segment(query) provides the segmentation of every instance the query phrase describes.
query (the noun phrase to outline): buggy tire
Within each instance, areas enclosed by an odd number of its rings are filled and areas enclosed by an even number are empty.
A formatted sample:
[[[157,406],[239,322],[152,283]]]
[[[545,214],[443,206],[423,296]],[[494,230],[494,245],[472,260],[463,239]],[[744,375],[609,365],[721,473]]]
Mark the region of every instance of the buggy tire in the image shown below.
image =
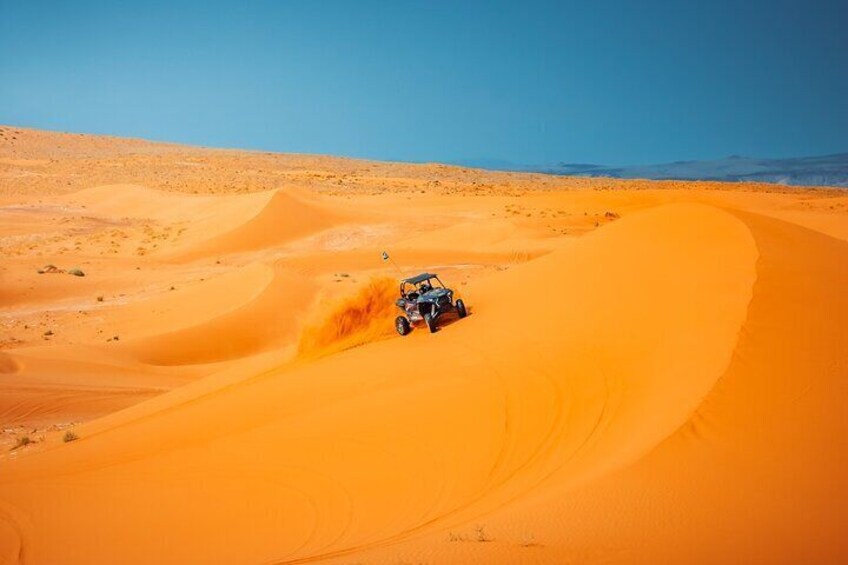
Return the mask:
[[[464,303],[462,299],[457,299],[455,305],[459,319],[467,317],[467,311]]]
[[[431,314],[427,313],[428,314],[424,314],[424,320],[431,334],[437,332],[436,320]]]
[[[398,333],[402,336],[406,335],[411,332],[411,327],[409,322],[406,317],[402,316],[398,316],[395,321],[395,328]]]

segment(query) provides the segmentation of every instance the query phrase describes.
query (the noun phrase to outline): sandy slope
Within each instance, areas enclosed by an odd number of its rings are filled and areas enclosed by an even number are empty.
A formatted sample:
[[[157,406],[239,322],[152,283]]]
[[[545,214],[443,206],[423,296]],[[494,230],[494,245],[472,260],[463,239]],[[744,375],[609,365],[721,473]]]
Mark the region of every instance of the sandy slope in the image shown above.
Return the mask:
[[[592,181],[315,157],[215,151],[104,138],[83,138],[11,128],[17,143],[0,146],[0,246],[4,254],[0,300],[0,417],[6,449],[0,456],[0,562],[49,563],[470,563],[839,562],[848,554],[840,527],[846,520],[847,374],[848,198],[832,191],[776,191],[764,186]],[[407,271],[438,270],[472,306],[472,315],[431,335],[422,330],[400,339],[391,329],[395,273],[378,258],[388,248]],[[82,268],[87,276],[35,272],[47,264]],[[68,428],[80,439],[62,442]],[[10,450],[24,436],[33,443]]]

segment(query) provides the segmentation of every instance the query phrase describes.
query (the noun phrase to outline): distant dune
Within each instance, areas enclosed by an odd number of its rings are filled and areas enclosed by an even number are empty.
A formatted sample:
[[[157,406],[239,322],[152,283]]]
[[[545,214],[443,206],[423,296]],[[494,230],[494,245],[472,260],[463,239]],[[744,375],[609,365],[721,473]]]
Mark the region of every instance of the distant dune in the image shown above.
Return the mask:
[[[685,182],[574,177],[203,148],[5,127],[0,131],[0,564],[198,563],[469,564],[841,563],[848,560],[848,466],[848,378],[848,194],[838,189],[800,189],[764,183]],[[423,271],[437,272],[470,305],[467,319],[446,319],[436,334],[418,328],[402,338],[393,329],[398,278]]]
[[[799,186],[821,186],[848,187],[848,152],[826,156],[777,159],[761,159],[737,156],[717,160],[687,161],[641,166],[607,166],[603,165],[560,163],[553,165],[518,165],[503,161],[490,161],[484,160],[468,162],[468,165],[494,170],[510,170],[528,172],[540,172],[549,174],[630,179],[720,181],[731,182],[760,182]]]

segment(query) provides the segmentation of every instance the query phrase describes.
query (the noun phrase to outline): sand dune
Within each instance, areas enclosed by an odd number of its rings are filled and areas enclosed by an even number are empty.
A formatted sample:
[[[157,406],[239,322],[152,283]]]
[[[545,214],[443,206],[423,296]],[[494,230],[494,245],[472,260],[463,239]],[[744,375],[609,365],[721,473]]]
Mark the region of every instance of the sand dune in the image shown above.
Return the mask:
[[[848,553],[841,526],[846,520],[846,376],[848,372],[848,242],[843,236],[848,198],[830,191],[764,191],[763,186],[604,181],[289,156],[209,151],[131,142],[144,161],[100,141],[90,147],[91,187],[58,194],[52,179],[8,191],[16,197],[1,208],[0,246],[9,253],[3,271],[0,422],[6,447],[0,455],[0,563],[592,563],[841,562]],[[437,269],[471,306],[471,316],[401,338],[391,329],[398,272],[379,257],[388,249],[403,272]],[[23,149],[4,148],[3,165],[63,173],[54,162],[19,164],[51,153],[49,134],[23,132]],[[268,189],[246,194],[176,194],[210,176],[235,172]],[[132,185],[109,182],[106,166],[119,161],[136,174]],[[35,272],[46,263],[85,269],[85,277]],[[87,145],[79,141],[64,157],[70,170]]]
[[[341,218],[316,206],[311,205],[285,192],[280,191],[271,195],[256,215],[224,234],[210,240],[199,249],[193,250],[195,254],[208,255],[217,253],[224,254],[268,248],[289,242],[296,238],[306,236],[341,222]]]
[[[562,479],[555,474],[533,494],[476,519],[498,543],[446,543],[443,531],[358,556],[365,563],[422,557],[431,562],[555,562],[563,556],[570,562],[639,563],[761,562],[765,563],[842,562],[847,550],[841,525],[846,520],[844,455],[848,436],[844,408],[848,333],[826,321],[848,319],[848,308],[837,290],[848,281],[847,244],[793,225],[749,213],[738,213],[755,240],[758,252],[756,278],[745,318],[728,364],[680,425],[669,427],[670,435],[633,463],[564,492]],[[471,523],[453,530],[473,540],[476,533]],[[689,381],[688,371],[676,379]]]
[[[265,247],[284,240],[286,234],[296,234],[315,220],[320,213],[311,214],[309,207],[290,196],[279,192],[217,197],[184,195],[132,185],[106,185],[76,192],[65,197],[67,201],[108,218],[134,217],[180,226],[179,247],[189,247],[197,255],[205,255],[192,247],[201,246],[212,256]],[[285,234],[276,235],[282,230]],[[161,251],[174,252],[170,249]]]
[[[312,283],[300,277],[282,272],[274,274],[272,279],[253,300],[233,310],[202,323],[190,327],[145,338],[131,344],[130,349],[135,357],[145,363],[156,365],[192,365],[245,357],[255,354],[274,346],[281,347],[293,341],[297,327],[297,321],[304,313],[314,292]],[[228,289],[238,292],[238,287]]]

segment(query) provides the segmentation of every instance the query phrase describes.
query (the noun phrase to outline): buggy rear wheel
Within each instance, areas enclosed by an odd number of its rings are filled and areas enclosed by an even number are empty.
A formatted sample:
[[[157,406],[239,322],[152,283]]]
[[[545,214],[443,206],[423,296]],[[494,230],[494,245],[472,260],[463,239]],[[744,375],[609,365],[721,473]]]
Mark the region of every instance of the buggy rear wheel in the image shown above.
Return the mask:
[[[401,336],[405,336],[410,332],[411,328],[410,324],[406,317],[402,316],[398,316],[395,321],[395,327],[397,331]]]
[[[463,318],[467,316],[467,311],[464,303],[462,299],[457,299],[455,305],[459,318]]]

